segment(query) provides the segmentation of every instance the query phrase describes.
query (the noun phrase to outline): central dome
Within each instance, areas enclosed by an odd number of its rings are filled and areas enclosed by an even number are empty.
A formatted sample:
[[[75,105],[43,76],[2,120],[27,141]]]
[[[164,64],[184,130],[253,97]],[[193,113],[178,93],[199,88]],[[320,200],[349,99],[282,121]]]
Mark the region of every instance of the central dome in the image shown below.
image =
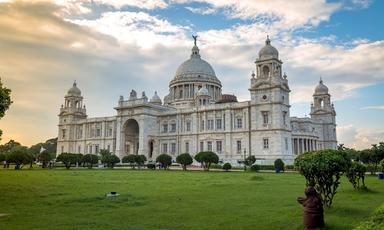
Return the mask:
[[[176,72],[175,75],[174,80],[188,80],[192,78],[197,78],[203,80],[209,80],[218,81],[218,80],[214,71],[211,65],[206,61],[201,58],[198,47],[195,45],[192,49],[192,53],[189,59],[184,62],[178,67]]]

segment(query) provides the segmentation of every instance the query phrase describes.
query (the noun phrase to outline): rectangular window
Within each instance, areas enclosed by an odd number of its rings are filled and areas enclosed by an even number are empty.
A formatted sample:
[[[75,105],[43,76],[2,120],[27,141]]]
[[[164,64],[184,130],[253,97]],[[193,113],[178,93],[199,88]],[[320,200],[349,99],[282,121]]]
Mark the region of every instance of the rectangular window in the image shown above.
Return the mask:
[[[81,153],[81,146],[78,146],[78,153]]]
[[[101,136],[101,129],[97,129],[96,132],[96,136],[99,137]]]
[[[185,142],[185,152],[188,153],[189,153],[189,142]]]
[[[89,153],[92,154],[92,145],[90,145],[89,148]]]
[[[163,153],[167,153],[168,151],[168,147],[167,143],[163,143],[163,150],[162,148],[163,152]]]
[[[95,145],[95,153],[98,154],[99,152],[99,145]]]
[[[241,141],[242,140],[238,140],[237,143],[237,153],[240,154],[241,154],[241,148],[242,150]]]
[[[173,133],[176,132],[176,123],[172,123],[171,126],[171,130],[169,131]]]
[[[268,111],[264,111],[262,112],[263,122],[264,126],[265,125],[269,123],[268,116],[269,115]]]
[[[207,142],[207,147],[208,151],[212,151],[212,142],[210,141]]]
[[[222,128],[222,119],[216,119],[216,128],[217,130],[221,130]]]
[[[167,133],[168,131],[168,124],[163,124],[163,133]]]
[[[207,123],[207,130],[213,130],[214,128],[214,123],[213,122],[215,121],[211,120],[208,120]]]
[[[204,151],[204,142],[200,142],[200,152],[203,151]]]
[[[189,121],[187,121],[186,126],[186,131],[189,131],[187,132],[191,131],[191,122]]]
[[[111,127],[108,131],[108,136],[111,137],[112,135],[112,129]]]
[[[171,143],[171,152],[172,154],[176,153],[176,143]]]
[[[65,152],[64,151],[64,146],[61,146],[61,153]]]
[[[237,118],[237,122],[236,125],[237,129],[242,129],[242,118]]]
[[[285,110],[283,113],[283,124],[286,125],[286,119],[287,113]]]
[[[110,145],[107,145],[107,149],[110,153],[111,149],[110,151]]]
[[[66,129],[62,129],[62,139],[65,139],[66,137]]]
[[[204,127],[205,125],[204,120],[201,120],[201,125],[200,130],[203,131],[204,131]]]
[[[263,147],[264,149],[268,149],[269,147],[269,139],[268,138],[264,138],[263,141]]]
[[[131,149],[130,145],[126,145],[126,153],[129,154],[131,153]]]
[[[217,153],[221,153],[222,151],[222,141],[216,141],[216,151]]]

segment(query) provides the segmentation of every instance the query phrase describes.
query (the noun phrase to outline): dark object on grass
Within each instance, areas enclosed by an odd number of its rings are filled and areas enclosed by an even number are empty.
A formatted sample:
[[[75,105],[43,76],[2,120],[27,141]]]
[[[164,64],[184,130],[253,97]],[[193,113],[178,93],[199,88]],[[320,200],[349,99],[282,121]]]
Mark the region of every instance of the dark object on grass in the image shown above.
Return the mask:
[[[378,173],[378,179],[380,180],[384,180],[384,173]]]
[[[320,229],[324,227],[324,221],[323,206],[322,201],[320,196],[317,192],[314,187],[310,186],[305,189],[305,193],[306,197],[300,197],[296,200],[304,206],[303,220],[304,228],[305,229]]]

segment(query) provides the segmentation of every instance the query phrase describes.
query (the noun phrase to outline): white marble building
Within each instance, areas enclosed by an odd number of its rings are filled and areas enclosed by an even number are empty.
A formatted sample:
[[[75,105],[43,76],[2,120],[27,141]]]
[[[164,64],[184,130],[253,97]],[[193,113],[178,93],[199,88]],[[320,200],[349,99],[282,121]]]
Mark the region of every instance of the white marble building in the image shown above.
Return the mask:
[[[278,50],[272,46],[268,37],[265,45],[259,52],[259,56],[255,62],[255,71],[250,78],[250,101],[237,102],[235,95],[222,94],[222,86],[211,65],[201,58],[199,49],[196,45],[196,39],[190,58],[181,64],[169,84],[169,93],[162,102],[157,93],[149,100],[144,92],[139,97],[133,89],[127,99],[121,96],[115,107],[117,114],[112,117],[88,118],[81,93],[75,82],[69,90],[59,114],[57,153],[67,152],[88,153],[97,153],[102,149],[108,149],[121,158],[128,154],[143,154],[152,160],[162,153],[166,153],[176,158],[177,154],[186,153],[195,154],[200,151],[210,150],[217,153],[221,161],[236,164],[246,156],[253,155],[258,159],[258,163],[271,164],[275,159],[280,158],[290,165],[297,155],[306,151],[329,148],[334,150],[337,146],[335,112],[328,89],[321,80],[315,89],[309,118],[290,117],[289,87],[287,77],[282,70],[282,62],[278,56]]]

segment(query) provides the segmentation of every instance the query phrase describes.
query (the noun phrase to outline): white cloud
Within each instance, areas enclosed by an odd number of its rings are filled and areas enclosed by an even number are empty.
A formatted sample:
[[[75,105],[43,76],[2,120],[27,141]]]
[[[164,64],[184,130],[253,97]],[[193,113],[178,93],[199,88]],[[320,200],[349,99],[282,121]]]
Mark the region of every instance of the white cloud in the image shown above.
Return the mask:
[[[361,149],[370,148],[372,144],[376,144],[383,141],[384,139],[384,131],[379,129],[367,129],[369,128],[359,129],[355,128],[354,125],[350,124],[349,125],[341,126],[337,128],[338,142],[341,143],[345,144],[346,147],[350,147],[361,150]]]
[[[182,44],[186,41],[185,32],[188,28],[183,26],[175,25],[164,19],[142,12],[122,12],[118,11],[116,12],[107,12],[102,14],[100,18],[93,20],[84,19],[70,20],[70,21],[79,25],[86,26],[100,32],[111,36],[123,43],[135,44],[143,48],[151,48],[157,45],[173,46]]]
[[[205,15],[209,14],[213,14],[217,12],[217,10],[213,8],[206,7],[202,8],[186,7],[185,8],[194,13],[199,14]]]
[[[384,105],[378,105],[374,106],[368,106],[360,108],[360,110],[384,110]]]

